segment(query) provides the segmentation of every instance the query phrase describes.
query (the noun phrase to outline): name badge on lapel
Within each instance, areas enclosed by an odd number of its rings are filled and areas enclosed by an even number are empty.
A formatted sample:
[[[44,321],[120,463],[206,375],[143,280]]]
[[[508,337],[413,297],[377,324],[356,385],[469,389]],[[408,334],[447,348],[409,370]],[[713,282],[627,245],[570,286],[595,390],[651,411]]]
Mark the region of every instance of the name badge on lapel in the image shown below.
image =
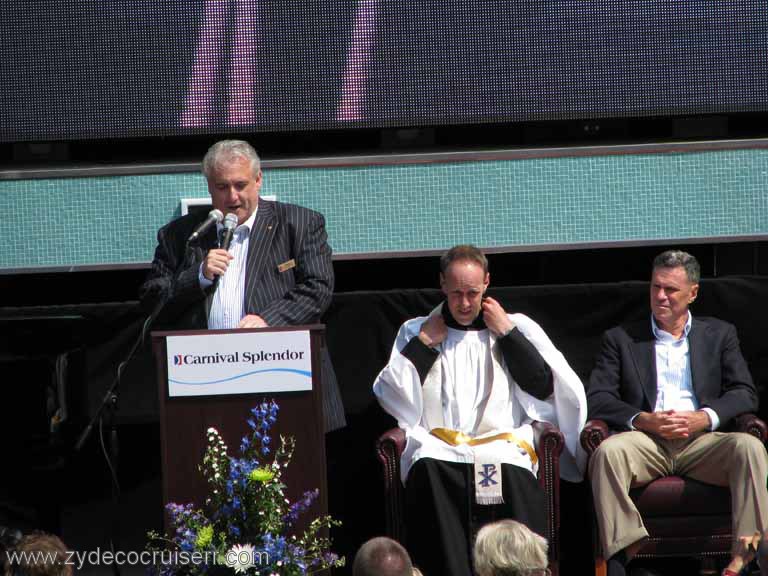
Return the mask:
[[[290,269],[295,267],[296,265],[295,259],[291,259],[279,265],[278,266],[278,271],[282,273]]]

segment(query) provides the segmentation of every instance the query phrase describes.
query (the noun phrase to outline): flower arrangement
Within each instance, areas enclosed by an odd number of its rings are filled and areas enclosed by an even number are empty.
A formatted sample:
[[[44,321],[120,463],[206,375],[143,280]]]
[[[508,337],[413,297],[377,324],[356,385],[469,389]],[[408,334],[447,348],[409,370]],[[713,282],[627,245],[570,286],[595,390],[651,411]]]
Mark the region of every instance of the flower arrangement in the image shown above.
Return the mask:
[[[196,509],[190,504],[169,503],[166,508],[170,517],[172,534],[164,537],[149,531],[147,549],[155,554],[155,564],[160,576],[209,574],[222,572],[263,576],[292,576],[312,573],[334,566],[344,566],[344,560],[330,551],[331,540],[322,534],[323,530],[341,524],[327,515],[315,518],[301,534],[295,533],[295,524],[300,515],[309,509],[319,494],[317,490],[305,492],[302,498],[292,504],[285,496],[281,475],[291,462],[295,439],[282,437],[270,463],[268,459],[273,450],[269,431],[277,419],[278,405],[272,400],[254,407],[247,422],[251,432],[242,438],[238,457],[229,456],[226,445],[214,427],[207,430],[207,448],[200,469],[211,489],[205,503],[205,511]]]

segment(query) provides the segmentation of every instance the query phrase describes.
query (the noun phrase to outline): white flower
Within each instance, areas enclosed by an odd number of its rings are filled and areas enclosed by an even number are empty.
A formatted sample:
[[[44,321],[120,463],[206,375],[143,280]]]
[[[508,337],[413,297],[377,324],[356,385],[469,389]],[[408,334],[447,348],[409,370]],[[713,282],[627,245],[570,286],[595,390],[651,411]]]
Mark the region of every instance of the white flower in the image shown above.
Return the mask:
[[[213,427],[209,427],[207,430],[207,434],[210,435],[218,435],[218,433],[217,429]]]
[[[243,573],[255,565],[253,561],[255,555],[253,546],[249,544],[241,545],[236,543],[225,555],[225,561],[226,565],[234,569],[235,573]]]

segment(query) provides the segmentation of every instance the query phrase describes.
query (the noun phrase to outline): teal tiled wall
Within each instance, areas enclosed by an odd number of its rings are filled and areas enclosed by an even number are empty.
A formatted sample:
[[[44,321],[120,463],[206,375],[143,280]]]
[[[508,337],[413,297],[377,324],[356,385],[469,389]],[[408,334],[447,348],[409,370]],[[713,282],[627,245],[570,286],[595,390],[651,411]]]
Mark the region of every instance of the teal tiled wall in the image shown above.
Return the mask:
[[[642,154],[331,168],[266,169],[263,193],[320,210],[326,215],[330,242],[337,254],[443,249],[458,243],[473,243],[483,247],[504,247],[622,241],[664,240],[768,234],[768,150],[752,149],[666,154]],[[0,240],[6,249],[0,255],[0,268],[140,263],[151,261],[157,228],[179,214],[179,199],[207,196],[204,178],[198,174],[158,175],[0,181],[0,213],[11,216],[0,232]]]

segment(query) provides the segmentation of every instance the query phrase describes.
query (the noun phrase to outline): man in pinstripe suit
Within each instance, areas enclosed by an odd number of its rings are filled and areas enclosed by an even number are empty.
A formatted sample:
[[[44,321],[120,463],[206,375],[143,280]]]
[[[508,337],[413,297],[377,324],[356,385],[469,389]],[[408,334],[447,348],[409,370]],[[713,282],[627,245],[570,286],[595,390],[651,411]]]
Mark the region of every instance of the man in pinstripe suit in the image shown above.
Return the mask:
[[[164,303],[156,323],[171,325],[175,328],[202,328],[225,329],[307,324],[317,322],[330,303],[334,282],[331,254],[321,214],[299,206],[260,199],[259,194],[262,182],[259,156],[246,141],[224,140],[213,145],[204,158],[202,167],[214,207],[226,214],[236,214],[238,223],[228,250],[219,247],[216,227],[211,227],[194,242],[187,241],[206,216],[198,214],[186,215],[164,226],[158,233],[158,244],[149,277],[142,287],[142,302],[154,309],[160,302]],[[327,431],[344,425],[344,416],[335,376],[326,352],[323,359],[324,405]]]

